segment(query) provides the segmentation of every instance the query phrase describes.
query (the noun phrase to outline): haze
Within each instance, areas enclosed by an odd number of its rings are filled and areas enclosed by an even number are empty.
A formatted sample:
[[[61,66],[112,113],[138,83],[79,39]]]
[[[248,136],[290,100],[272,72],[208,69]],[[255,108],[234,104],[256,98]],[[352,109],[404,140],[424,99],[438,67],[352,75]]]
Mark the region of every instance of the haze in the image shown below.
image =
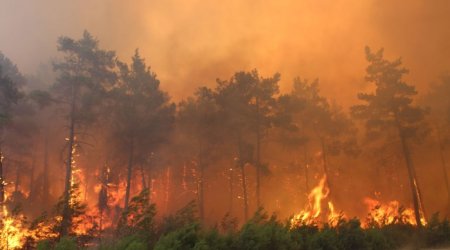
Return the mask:
[[[410,78],[420,91],[450,68],[450,14],[450,2],[445,0],[423,1],[353,0],[277,1],[240,0],[220,1],[181,0],[125,1],[117,0],[71,1],[45,0],[39,1],[1,0],[0,17],[0,47],[4,54],[11,58],[24,73],[33,74],[40,63],[47,63],[56,53],[56,41],[59,36],[79,37],[85,29],[99,39],[103,48],[116,50],[121,60],[127,60],[137,47],[161,79],[162,87],[177,99],[185,97],[202,84],[212,85],[217,77],[228,78],[234,71],[258,68],[262,74],[282,73],[281,90],[289,89],[293,78],[299,75],[310,79],[319,78],[323,93],[346,105],[355,99],[355,93],[366,87],[363,82],[363,71],[366,66],[363,51],[365,45],[375,48],[384,47],[389,58],[403,57],[406,67],[410,69]]]

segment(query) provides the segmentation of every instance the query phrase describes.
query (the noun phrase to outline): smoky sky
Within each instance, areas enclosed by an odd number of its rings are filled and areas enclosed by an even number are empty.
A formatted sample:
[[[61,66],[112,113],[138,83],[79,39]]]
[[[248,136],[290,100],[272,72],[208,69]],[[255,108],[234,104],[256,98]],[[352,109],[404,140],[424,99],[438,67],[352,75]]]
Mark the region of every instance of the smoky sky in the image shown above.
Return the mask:
[[[227,79],[236,71],[258,69],[262,75],[268,76],[278,72],[282,74],[281,90],[288,90],[294,77],[299,76],[310,79],[319,78],[322,92],[326,95],[346,105],[356,100],[356,93],[367,88],[364,79],[365,62],[364,49],[366,45],[376,49],[383,47],[387,58],[392,59],[402,57],[404,64],[410,71],[407,81],[417,86],[419,91],[426,90],[428,85],[450,70],[450,0],[276,0],[231,0],[225,1],[207,0],[93,0],[62,1],[58,0],[0,0],[0,50],[14,61],[25,74],[33,74],[41,62],[47,62],[56,56],[56,41],[61,34],[79,39],[85,29],[99,39],[101,48],[116,50],[119,58],[127,62],[137,47],[161,80],[162,88],[177,100],[191,94],[200,85],[213,85],[216,78]]]

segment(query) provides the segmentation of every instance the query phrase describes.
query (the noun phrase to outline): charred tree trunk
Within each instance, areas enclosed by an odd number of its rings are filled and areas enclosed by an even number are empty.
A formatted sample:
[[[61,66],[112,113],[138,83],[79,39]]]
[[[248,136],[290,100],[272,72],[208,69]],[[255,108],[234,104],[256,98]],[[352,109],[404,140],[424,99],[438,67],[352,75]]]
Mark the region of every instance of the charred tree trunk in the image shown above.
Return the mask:
[[[32,160],[30,170],[30,175],[29,190],[29,194],[28,199],[31,200],[35,200],[34,182],[35,163],[35,152],[33,152],[32,156]]]
[[[42,197],[42,200],[43,204],[48,204],[49,202],[49,180],[48,176],[49,172],[48,157],[48,135],[45,136],[44,153],[44,157],[43,176]]]
[[[244,205],[244,220],[247,221],[248,219],[248,201],[247,186],[246,182],[245,163],[243,158],[244,156],[243,155],[242,140],[240,135],[239,134],[238,139],[239,156],[238,163],[241,172],[242,182],[243,193]]]
[[[150,170],[148,174],[148,182],[147,180],[148,185],[149,201],[152,202],[153,184],[152,175],[152,171]]]
[[[441,160],[441,164],[443,173],[442,172],[446,186],[447,192],[447,216],[450,215],[450,186],[448,178],[447,168],[447,164],[445,156],[445,147],[443,141],[442,143],[442,139],[439,128],[437,128],[437,132],[439,147],[440,156]]]
[[[72,218],[71,213],[70,203],[72,187],[72,172],[73,154],[75,143],[75,106],[76,108],[75,99],[75,88],[73,85],[72,90],[72,97],[71,104],[69,132],[68,143],[68,155],[66,161],[66,168],[65,185],[63,201],[63,209],[61,225],[60,232],[60,236],[65,236],[68,234],[71,223]]]
[[[412,198],[416,223],[420,227],[422,227],[421,216],[420,211],[424,211],[422,204],[421,196],[420,192],[412,159],[411,158],[410,150],[407,144],[405,136],[401,127],[398,126],[399,133],[403,152],[403,154],[408,172],[409,181],[412,194]]]
[[[203,163],[201,159],[199,162],[199,170],[198,187],[198,191],[199,209],[199,213],[200,219],[203,223],[204,219],[204,208],[205,204],[204,199],[204,167],[205,169],[204,161]]]
[[[19,191],[20,179],[20,175],[21,171],[20,170],[21,167],[18,161],[16,164],[16,174],[14,189],[14,193],[17,193]]]
[[[308,194],[309,190],[309,179],[308,166],[309,168],[308,161],[309,163],[308,159],[307,148],[305,144],[304,149],[304,166],[305,182],[305,186],[306,194]]]
[[[102,170],[101,181],[101,187],[98,198],[98,205],[100,218],[99,219],[99,232],[101,237],[103,229],[103,219],[104,211],[108,209],[108,185],[110,181],[109,172],[109,168],[105,165]]]
[[[244,218],[246,222],[248,219],[248,199],[247,190],[246,177],[245,168],[245,164],[241,162],[239,162],[240,170],[241,170],[242,182],[243,191],[244,207]]]
[[[326,185],[328,186],[329,192],[328,197],[331,197],[332,191],[333,190],[330,182],[330,178],[328,162],[328,157],[327,152],[325,139],[322,136],[320,139],[322,151],[322,156],[324,173],[326,176]]]
[[[84,184],[84,202],[87,202],[88,197],[88,193],[89,179],[87,175],[86,176]]]
[[[261,173],[260,152],[261,143],[260,124],[260,117],[259,96],[259,92],[256,97],[256,163],[256,199],[257,207],[261,207],[260,192],[260,185]]]
[[[0,206],[3,205],[5,197],[5,184],[6,184],[4,179],[3,172],[3,158],[4,160],[3,154],[1,148],[1,144],[0,147]]]
[[[234,194],[233,183],[234,179],[233,168],[232,166],[229,170],[229,206],[228,213],[231,214],[232,214],[233,208],[233,202]]]
[[[127,177],[126,190],[125,197],[124,210],[126,211],[128,208],[128,206],[130,195],[131,181],[134,157],[134,138],[131,138],[129,149],[129,155],[127,171]]]
[[[169,210],[169,203],[171,196],[171,187],[170,189],[171,181],[170,183],[171,175],[170,166],[168,166],[166,172],[165,193],[165,197],[164,206],[165,210],[164,211],[168,212]]]
[[[141,178],[142,185],[142,189],[144,190],[148,188],[147,185],[144,166],[141,162],[140,166]]]

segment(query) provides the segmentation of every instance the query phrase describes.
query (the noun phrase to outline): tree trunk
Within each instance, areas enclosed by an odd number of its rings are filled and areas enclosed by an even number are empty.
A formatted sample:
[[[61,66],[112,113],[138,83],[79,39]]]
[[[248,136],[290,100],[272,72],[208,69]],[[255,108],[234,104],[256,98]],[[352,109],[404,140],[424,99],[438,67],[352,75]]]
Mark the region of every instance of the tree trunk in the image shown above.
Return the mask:
[[[437,132],[439,147],[440,156],[441,160],[441,164],[443,173],[442,172],[446,186],[447,192],[447,210],[446,212],[448,217],[450,214],[450,186],[448,178],[447,168],[447,164],[445,156],[445,147],[442,141],[442,140],[439,128],[437,128]]]
[[[30,172],[29,192],[28,200],[34,200],[35,193],[34,188],[34,181],[35,163],[35,150],[32,151],[34,151],[32,155],[32,160]]]
[[[233,183],[234,177],[233,172],[233,168],[232,166],[229,170],[229,206],[228,213],[231,214],[232,214],[233,210],[233,202],[234,194]]]
[[[421,216],[420,212],[422,207],[422,211],[423,211],[423,206],[422,206],[421,205],[421,197],[419,188],[416,177],[415,171],[411,157],[409,148],[407,144],[406,139],[400,127],[399,126],[399,130],[403,153],[407,168],[408,172],[409,181],[412,194],[412,197],[416,222],[419,227],[422,227]]]
[[[165,193],[165,197],[164,206],[165,210],[163,210],[167,213],[169,210],[169,204],[171,193],[170,183],[171,175],[170,166],[168,166],[166,172]]]
[[[198,189],[199,210],[199,212],[200,219],[203,223],[204,219],[204,177],[204,168],[205,168],[204,164],[200,158],[199,163],[199,170]]]
[[[245,163],[243,157],[242,140],[239,134],[238,139],[239,155],[239,159],[238,163],[241,171],[242,183],[243,192],[244,204],[244,220],[247,221],[248,219],[248,203],[247,186],[246,182]]]
[[[48,135],[45,136],[44,153],[44,159],[43,174],[42,199],[43,204],[49,204],[49,180],[48,176],[49,172],[48,159]]]
[[[152,175],[152,171],[150,170],[148,174],[148,179],[147,184],[148,182],[149,197],[149,201],[152,202],[153,184]]]
[[[87,175],[86,174],[84,185],[84,201],[86,204],[88,197],[88,192],[89,180]]]
[[[239,163],[241,172],[242,180],[243,193],[244,203],[244,218],[246,222],[248,219],[248,203],[247,186],[246,181],[245,166],[246,165],[241,162]]]
[[[17,193],[19,190],[20,181],[20,177],[21,171],[20,172],[21,165],[19,163],[21,162],[16,162],[16,175],[14,188],[14,192]]]
[[[328,186],[329,192],[328,197],[331,197],[332,191],[332,187],[330,181],[330,176],[328,166],[328,162],[326,146],[325,140],[322,136],[320,139],[322,150],[322,156],[324,173],[326,176],[326,185]]]
[[[101,188],[99,194],[98,206],[99,210],[99,217],[100,215],[99,222],[99,238],[101,242],[101,236],[103,229],[103,221],[104,211],[109,208],[108,207],[108,185],[110,181],[109,172],[109,167],[108,169],[106,162],[105,165],[102,170],[101,181]]]
[[[308,196],[309,189],[310,191],[309,184],[309,179],[308,166],[309,168],[308,161],[307,148],[305,144],[304,149],[304,166],[305,182],[305,188],[306,192],[305,192]]]
[[[147,189],[147,185],[145,173],[144,167],[142,163],[141,162],[140,167],[141,176],[142,188],[143,190]]]
[[[1,148],[1,144],[0,146],[0,206],[2,206],[4,202],[5,196],[5,181],[3,175],[3,158],[4,160],[3,154]]]
[[[127,179],[126,188],[125,199],[124,208],[125,212],[128,208],[128,205],[130,196],[131,180],[132,174],[134,151],[134,138],[131,138],[129,149],[129,155],[127,171]]]
[[[260,194],[260,184],[261,173],[260,152],[261,141],[260,128],[260,117],[259,96],[259,92],[256,97],[256,163],[256,201],[258,209],[261,205]]]
[[[60,236],[66,236],[71,225],[71,219],[70,203],[72,184],[72,172],[73,154],[75,143],[74,145],[75,135],[75,90],[73,86],[72,89],[71,112],[69,117],[70,121],[69,131],[68,146],[68,154],[66,162],[66,171],[65,182],[64,197],[64,201],[62,217],[61,225]]]

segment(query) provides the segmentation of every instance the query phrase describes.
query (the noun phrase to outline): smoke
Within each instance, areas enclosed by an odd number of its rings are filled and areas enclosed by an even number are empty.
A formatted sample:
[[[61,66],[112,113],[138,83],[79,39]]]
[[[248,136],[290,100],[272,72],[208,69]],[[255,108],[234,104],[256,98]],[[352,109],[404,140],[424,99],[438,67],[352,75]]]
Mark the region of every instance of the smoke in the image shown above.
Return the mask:
[[[408,80],[421,90],[450,68],[450,32],[448,28],[450,4],[447,0],[424,1],[420,0],[402,1],[318,0],[286,1],[238,0],[222,1],[146,0],[124,1],[118,0],[72,1],[44,0],[40,1],[2,0],[0,12],[0,50],[15,61],[25,73],[33,73],[40,62],[46,62],[56,54],[56,38],[63,35],[79,38],[85,28],[99,39],[103,48],[116,50],[121,60],[127,61],[135,48],[139,48],[162,81],[162,87],[177,99],[187,96],[200,84],[212,85],[217,77],[228,78],[236,71],[258,68],[264,76],[280,71],[283,78],[282,90],[289,90],[293,77],[320,78],[323,93],[346,105],[355,100],[355,94],[366,87],[363,80],[365,65],[364,46],[368,45],[376,49],[384,47],[389,58],[396,58],[402,56],[405,64],[411,71]]]

